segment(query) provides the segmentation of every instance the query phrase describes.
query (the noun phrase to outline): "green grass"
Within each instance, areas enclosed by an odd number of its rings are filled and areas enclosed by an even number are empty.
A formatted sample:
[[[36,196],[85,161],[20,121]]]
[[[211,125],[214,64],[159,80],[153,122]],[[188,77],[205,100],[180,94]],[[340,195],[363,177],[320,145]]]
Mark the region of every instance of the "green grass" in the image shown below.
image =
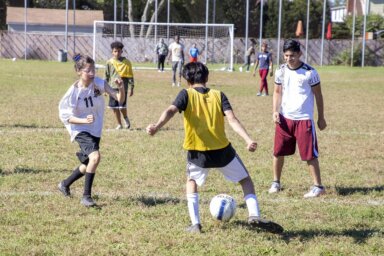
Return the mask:
[[[282,179],[285,190],[275,196],[267,193],[272,177],[272,152],[274,128],[271,119],[272,97],[255,97],[259,78],[253,78],[250,73],[234,73],[211,72],[209,86],[223,90],[230,100],[235,112],[252,137],[258,142],[260,148],[254,153],[247,152],[243,141],[232,130],[227,129],[228,136],[250,172],[255,184],[263,216],[279,223],[286,229],[282,236],[250,229],[245,224],[247,212],[239,185],[229,183],[215,171],[210,174],[205,185],[200,189],[201,215],[204,234],[191,236],[183,231],[189,224],[184,188],[186,154],[182,148],[183,132],[181,115],[176,115],[156,137],[147,136],[144,129],[150,122],[155,122],[162,111],[172,102],[179,90],[170,86],[170,72],[158,73],[154,70],[139,70],[135,72],[136,87],[134,96],[129,99],[129,115],[134,129],[118,131],[113,129],[116,125],[111,112],[106,110],[104,131],[101,143],[102,160],[98,168],[93,191],[100,209],[87,209],[80,204],[83,182],[77,182],[72,187],[74,198],[65,199],[57,191],[57,182],[68,176],[77,163],[75,156],[77,145],[70,143],[68,134],[58,119],[58,102],[76,76],[70,63],[0,60],[0,227],[0,255],[308,255],[383,255],[384,211],[384,111],[383,68],[317,67],[321,77],[325,104],[325,114],[328,125],[326,130],[318,133],[322,177],[328,193],[323,197],[306,201],[302,197],[312,183],[305,164],[300,161],[298,155],[287,158]],[[236,216],[227,224],[216,223],[209,215],[209,199],[220,193],[228,193],[238,201]]]

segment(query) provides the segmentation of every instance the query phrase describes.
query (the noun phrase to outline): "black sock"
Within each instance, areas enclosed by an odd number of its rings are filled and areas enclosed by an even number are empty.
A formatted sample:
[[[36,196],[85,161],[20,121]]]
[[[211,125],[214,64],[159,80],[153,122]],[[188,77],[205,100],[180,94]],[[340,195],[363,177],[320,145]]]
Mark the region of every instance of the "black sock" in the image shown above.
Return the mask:
[[[95,173],[88,173],[88,171],[85,175],[84,191],[83,195],[86,196],[91,196],[91,194],[92,186],[95,175]]]
[[[68,178],[63,181],[63,185],[66,187],[68,187],[77,180],[84,176],[84,174],[80,172],[80,171],[79,167],[77,167]]]

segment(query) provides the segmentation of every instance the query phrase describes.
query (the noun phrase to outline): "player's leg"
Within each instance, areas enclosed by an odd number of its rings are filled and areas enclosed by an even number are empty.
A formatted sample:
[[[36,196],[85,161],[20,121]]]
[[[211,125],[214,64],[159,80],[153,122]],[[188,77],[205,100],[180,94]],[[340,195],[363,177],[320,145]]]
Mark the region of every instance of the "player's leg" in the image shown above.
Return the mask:
[[[119,103],[116,99],[111,96],[109,96],[109,102],[108,107],[112,109],[113,115],[114,115],[116,120],[117,120],[118,126],[117,125],[116,129],[121,129],[122,127],[120,114],[119,107]],[[116,91],[118,90],[116,89],[115,89]]]
[[[127,114],[128,100],[128,90],[129,86],[134,86],[134,82],[133,78],[125,78],[123,79],[124,83],[125,95],[125,99],[123,103],[120,107],[119,109],[120,113],[123,118],[125,123],[124,127],[127,129],[131,128],[130,127],[130,122]]]
[[[260,69],[259,72],[261,80],[260,92],[265,91],[265,94],[262,95],[268,95],[267,81],[267,77],[268,71],[267,69]]]
[[[232,182],[239,182],[242,188],[244,196],[245,201],[247,205],[249,216],[260,216],[260,214],[257,197],[256,196],[253,182],[246,168],[242,162],[238,155],[236,155],[229,164],[223,167],[217,169],[224,175],[226,179]]]
[[[176,84],[176,77],[177,67],[179,62],[177,61],[173,61],[172,64],[172,86],[175,86]]]
[[[187,232],[201,232],[201,224],[199,212],[199,197],[198,193],[197,186],[202,186],[204,183],[208,173],[207,169],[199,167],[192,163],[188,163],[186,168],[187,176],[186,191],[188,210],[191,221],[191,226],[187,228]]]
[[[68,197],[71,196],[70,190],[70,186],[76,181],[85,175],[86,165],[82,164],[80,164],[71,174],[71,175],[59,183],[58,188],[63,195]]]
[[[181,83],[182,72],[183,66],[183,61],[179,61],[178,64],[177,68],[178,70],[178,74],[179,80],[177,86],[180,87]]]
[[[100,153],[98,150],[89,154],[89,162],[87,166],[85,175],[84,188],[83,197],[81,201],[82,204],[87,207],[90,207],[95,205],[95,203],[92,198],[92,189],[93,183],[95,176],[97,167],[100,161]]]
[[[115,108],[113,109],[112,109],[116,120],[118,124],[118,127],[117,125],[116,129],[120,129],[122,128],[121,117],[119,108]]]
[[[308,193],[303,196],[306,198],[316,197],[325,193],[325,190],[322,184],[320,173],[320,169],[318,159],[318,153],[317,140],[315,128],[315,124],[313,120],[301,120],[297,122],[296,133],[298,147],[300,154],[302,160],[307,162],[308,168],[313,180],[313,185]]]
[[[280,233],[284,230],[281,226],[271,221],[260,218],[260,212],[258,200],[255,191],[253,182],[247,170],[237,154],[230,163],[224,167],[219,168],[219,169],[227,179],[233,182],[239,182],[242,188],[249,215],[248,220],[248,224],[254,227],[260,228],[274,233]]]
[[[294,155],[296,148],[296,139],[294,135],[294,121],[286,118],[280,114],[280,124],[276,124],[275,129],[274,147],[273,154],[273,181],[269,190],[269,193],[275,193],[281,191],[281,186],[280,181],[284,163],[284,157],[290,155]]]

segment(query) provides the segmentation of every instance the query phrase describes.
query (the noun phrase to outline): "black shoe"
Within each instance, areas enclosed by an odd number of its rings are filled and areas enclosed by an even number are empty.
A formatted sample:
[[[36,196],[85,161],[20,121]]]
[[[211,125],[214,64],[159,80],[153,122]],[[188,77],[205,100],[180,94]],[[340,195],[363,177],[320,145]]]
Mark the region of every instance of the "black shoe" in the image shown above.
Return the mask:
[[[71,196],[70,189],[69,187],[64,186],[63,181],[59,183],[58,186],[59,191],[66,197],[70,197]]]
[[[257,227],[258,228],[263,229],[272,233],[281,233],[284,231],[283,227],[278,224],[268,220],[262,219],[260,217],[254,216],[250,216],[248,219],[248,224],[253,227]]]
[[[83,196],[81,200],[81,204],[87,207],[91,207],[96,206],[96,204],[92,198],[93,197],[86,195],[88,196]]]
[[[190,233],[200,233],[202,232],[202,228],[201,224],[194,224],[196,225],[192,225],[187,228],[186,231]]]

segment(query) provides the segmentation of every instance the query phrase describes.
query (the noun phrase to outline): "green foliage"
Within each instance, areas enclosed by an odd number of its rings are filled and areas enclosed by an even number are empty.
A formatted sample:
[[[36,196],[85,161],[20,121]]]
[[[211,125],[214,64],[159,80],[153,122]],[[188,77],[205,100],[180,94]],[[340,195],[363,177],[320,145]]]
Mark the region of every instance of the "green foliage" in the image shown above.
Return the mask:
[[[373,32],[384,29],[384,16],[383,16],[376,14],[371,14],[367,16],[366,23],[366,32]],[[355,36],[359,36],[361,37],[363,32],[364,16],[356,16],[355,25]],[[345,23],[349,30],[350,35],[351,34],[353,27],[353,16],[347,16]]]
[[[351,51],[349,50],[345,50],[340,53],[335,57],[332,60],[332,65],[351,65]],[[361,66],[362,62],[362,44],[360,43],[354,47],[353,56],[353,66]],[[375,53],[366,48],[365,51],[365,58],[364,65],[371,66],[377,66],[376,61],[375,63],[376,58]]]

